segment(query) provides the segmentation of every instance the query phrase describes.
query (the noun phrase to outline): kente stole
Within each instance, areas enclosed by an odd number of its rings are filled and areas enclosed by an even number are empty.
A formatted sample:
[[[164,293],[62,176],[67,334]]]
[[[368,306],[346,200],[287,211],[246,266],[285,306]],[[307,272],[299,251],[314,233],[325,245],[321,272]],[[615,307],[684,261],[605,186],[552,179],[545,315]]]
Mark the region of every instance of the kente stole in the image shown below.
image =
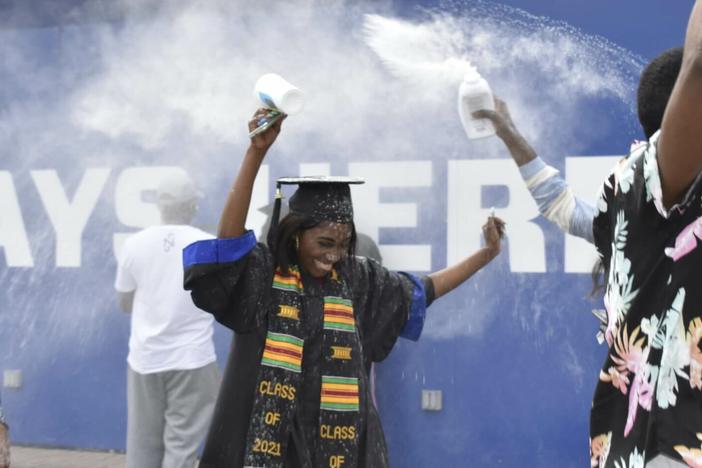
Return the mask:
[[[304,325],[305,315],[314,311],[303,311],[304,288],[298,267],[291,267],[283,273],[279,268],[275,273],[272,286],[273,305],[268,312],[268,328],[259,371],[253,408],[248,432],[244,466],[249,467],[283,468],[291,430],[303,381],[303,351],[306,337]],[[361,391],[363,366],[360,350],[360,337],[356,326],[350,291],[346,283],[335,271],[325,280],[323,303],[322,358],[319,364],[321,392],[318,437],[316,447],[307,447],[314,466],[337,468],[352,468],[357,466],[359,433]]]

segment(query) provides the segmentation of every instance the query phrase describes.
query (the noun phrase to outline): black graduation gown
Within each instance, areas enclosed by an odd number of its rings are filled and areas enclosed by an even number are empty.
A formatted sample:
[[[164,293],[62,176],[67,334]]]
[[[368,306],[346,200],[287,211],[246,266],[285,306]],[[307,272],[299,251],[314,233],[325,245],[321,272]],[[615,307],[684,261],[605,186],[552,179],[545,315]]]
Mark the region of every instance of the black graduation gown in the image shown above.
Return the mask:
[[[200,466],[204,468],[238,468],[243,466],[248,432],[267,327],[267,312],[272,305],[273,258],[266,245],[259,243],[249,251],[233,261],[200,262],[185,265],[185,288],[191,291],[193,300],[198,307],[213,314],[217,321],[234,331],[235,335]],[[426,300],[425,285],[412,276],[389,271],[373,260],[358,257],[338,267],[338,275],[351,285],[355,318],[361,340],[361,358],[366,368],[387,356],[400,335],[417,340],[423,323]],[[315,443],[318,439],[320,388],[320,370],[317,364],[322,356],[322,309],[314,299],[324,295],[325,283],[303,274],[304,295],[311,300],[301,313],[308,317],[308,338],[303,351],[302,384],[285,459],[286,467],[313,467]],[[367,372],[360,376],[359,444],[358,467],[377,468],[388,467],[387,449],[378,414],[371,400]]]

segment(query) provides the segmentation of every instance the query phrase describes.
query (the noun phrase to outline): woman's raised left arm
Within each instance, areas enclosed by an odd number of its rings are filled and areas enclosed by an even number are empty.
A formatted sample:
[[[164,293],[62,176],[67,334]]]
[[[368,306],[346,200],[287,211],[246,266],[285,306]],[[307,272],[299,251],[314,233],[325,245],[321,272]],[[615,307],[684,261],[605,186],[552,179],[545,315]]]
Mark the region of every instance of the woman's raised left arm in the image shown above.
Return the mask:
[[[438,298],[452,290],[461,284],[494,259],[499,253],[501,249],[501,239],[504,233],[505,223],[497,217],[491,216],[483,226],[483,234],[486,242],[485,246],[463,260],[453,265],[429,275],[434,287],[434,298]]]

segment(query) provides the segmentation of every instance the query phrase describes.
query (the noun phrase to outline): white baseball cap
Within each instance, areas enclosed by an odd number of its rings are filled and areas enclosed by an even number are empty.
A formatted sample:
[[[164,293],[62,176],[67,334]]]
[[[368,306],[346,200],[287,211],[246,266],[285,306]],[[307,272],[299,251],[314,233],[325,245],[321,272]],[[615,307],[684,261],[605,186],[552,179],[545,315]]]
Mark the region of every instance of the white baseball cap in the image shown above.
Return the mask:
[[[202,194],[196,188],[192,180],[185,170],[179,169],[170,172],[162,178],[156,191],[159,203],[168,204],[182,203],[202,198]]]

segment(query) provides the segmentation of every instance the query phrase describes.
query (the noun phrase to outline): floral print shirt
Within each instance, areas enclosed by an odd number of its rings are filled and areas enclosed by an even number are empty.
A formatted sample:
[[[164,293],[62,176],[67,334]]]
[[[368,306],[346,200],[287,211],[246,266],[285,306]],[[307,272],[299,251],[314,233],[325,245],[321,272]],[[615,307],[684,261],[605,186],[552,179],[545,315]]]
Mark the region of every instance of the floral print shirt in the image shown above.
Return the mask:
[[[623,159],[603,185],[593,227],[595,243],[606,269],[605,311],[601,333],[610,348],[600,375],[591,410],[590,431],[591,467],[642,468],[647,461],[661,454],[695,467],[702,467],[702,280],[702,229],[702,183],[698,177],[682,202],[668,210],[664,208],[656,154],[659,132],[649,142],[636,145],[627,159]]]

